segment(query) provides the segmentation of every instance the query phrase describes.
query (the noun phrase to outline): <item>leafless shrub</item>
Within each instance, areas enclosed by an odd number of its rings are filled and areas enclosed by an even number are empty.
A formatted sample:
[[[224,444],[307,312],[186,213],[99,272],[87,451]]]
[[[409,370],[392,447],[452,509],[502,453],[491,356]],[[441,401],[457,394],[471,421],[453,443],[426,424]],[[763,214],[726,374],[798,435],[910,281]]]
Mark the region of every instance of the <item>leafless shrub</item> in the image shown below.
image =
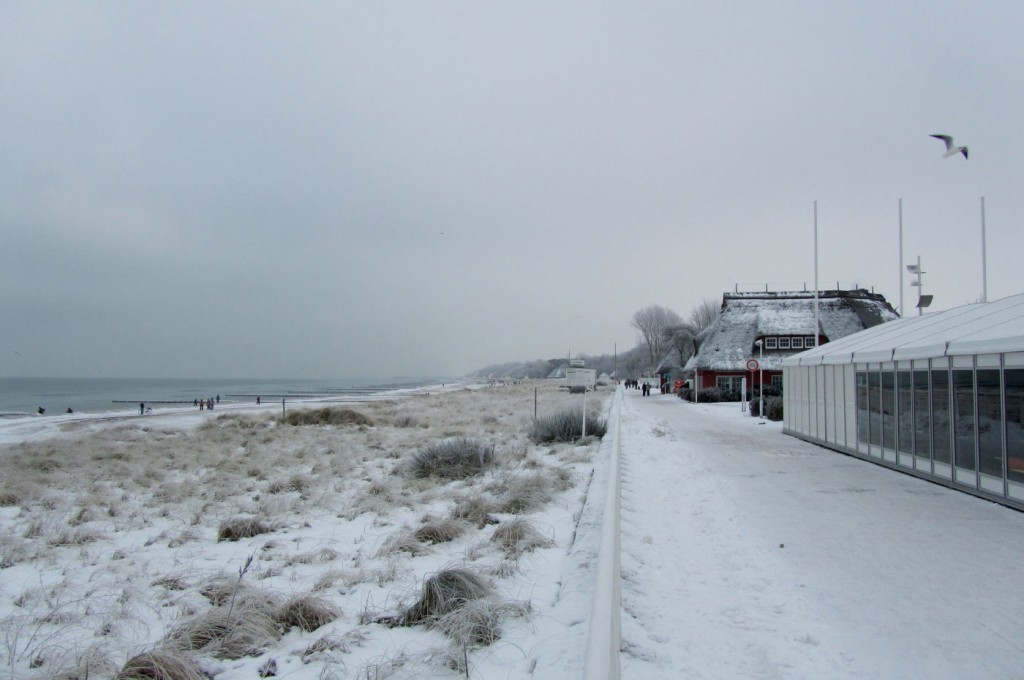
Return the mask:
[[[491,535],[491,542],[498,544],[507,556],[517,558],[523,554],[537,548],[551,547],[552,542],[546,538],[527,520],[521,518],[517,518],[500,524]]]
[[[337,619],[341,613],[337,608],[325,599],[309,595],[293,597],[284,603],[278,613],[277,620],[286,627],[296,626],[305,631],[309,632],[317,629]]]
[[[445,479],[462,479],[478,474],[491,465],[494,460],[494,445],[462,437],[456,437],[433,444],[413,454],[409,464],[410,472],[417,477],[437,477]]]
[[[286,423],[293,426],[305,425],[366,426],[372,426],[373,422],[370,418],[354,410],[346,408],[329,407],[315,410],[302,410],[289,412],[285,418]]]
[[[185,650],[172,648],[161,648],[143,653],[129,659],[123,668],[117,674],[113,680],[208,680],[208,676],[204,673],[195,661]]]
[[[400,410],[395,413],[392,419],[393,426],[401,428],[411,428],[420,427],[421,421],[418,415],[408,410]]]
[[[415,539],[426,543],[437,544],[451,541],[462,535],[466,530],[466,526],[464,522],[456,519],[430,519],[412,532]]]
[[[237,517],[223,521],[218,528],[217,541],[237,541],[241,539],[272,532],[273,528],[268,524],[258,518],[252,517]]]

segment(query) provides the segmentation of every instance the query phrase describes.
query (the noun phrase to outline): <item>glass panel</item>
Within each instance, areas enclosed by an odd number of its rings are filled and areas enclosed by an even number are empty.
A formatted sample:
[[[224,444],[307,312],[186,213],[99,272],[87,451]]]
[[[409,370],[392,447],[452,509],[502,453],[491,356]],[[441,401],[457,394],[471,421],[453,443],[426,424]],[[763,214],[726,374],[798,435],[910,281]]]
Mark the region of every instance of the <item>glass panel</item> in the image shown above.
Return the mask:
[[[868,414],[867,381],[867,373],[863,372],[856,372],[857,418],[857,439],[859,443],[867,444],[869,442],[868,427],[869,419]]]
[[[912,394],[912,377],[910,371],[899,371],[897,375],[897,402],[898,424],[898,450],[906,453],[913,453],[913,427]]]
[[[882,437],[881,422],[880,383],[879,373],[874,371],[868,372],[868,401],[869,415],[870,441],[872,445],[880,446]]]
[[[1007,474],[1009,479],[1018,482],[1024,483],[1024,369],[1006,369],[1004,373],[1004,383],[1005,396],[1004,400],[1005,418]]]
[[[933,459],[938,462],[951,463],[951,455],[949,437],[950,432],[949,409],[949,378],[947,370],[931,370],[932,416],[932,443]]]
[[[765,349],[777,349],[777,338],[773,337],[765,338]]]
[[[803,337],[795,337],[791,339],[791,347],[794,349],[803,349]]]
[[[815,340],[814,336],[808,336],[804,338],[804,346],[807,348],[811,348],[815,347]]]
[[[895,375],[891,370],[881,372],[881,391],[882,441],[884,447],[892,450],[896,449],[896,425],[895,420],[896,408]]]
[[[931,408],[929,394],[928,371],[916,370],[912,375],[914,399],[915,454],[925,458],[930,458],[931,431],[930,420]]]
[[[1001,478],[1003,469],[1002,458],[1002,439],[1000,395],[1000,371],[996,369],[983,369],[976,372],[977,385],[978,431],[978,463],[980,471],[986,474]]]
[[[790,337],[779,337],[778,340],[778,349],[790,349]]]
[[[974,403],[974,379],[972,370],[953,370],[955,422],[955,443],[956,465],[963,469],[976,470],[975,424]]]

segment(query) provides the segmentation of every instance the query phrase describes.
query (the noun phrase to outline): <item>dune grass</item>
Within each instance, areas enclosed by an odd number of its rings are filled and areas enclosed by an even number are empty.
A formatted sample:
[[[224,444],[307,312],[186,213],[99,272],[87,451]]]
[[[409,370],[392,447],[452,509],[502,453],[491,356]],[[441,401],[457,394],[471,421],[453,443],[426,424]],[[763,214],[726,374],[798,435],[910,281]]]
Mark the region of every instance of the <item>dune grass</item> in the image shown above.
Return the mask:
[[[373,628],[341,614],[366,609],[368,602],[395,601],[421,583],[416,601],[399,611],[405,625],[424,625],[443,632],[464,649],[497,639],[499,623],[518,610],[499,596],[503,588],[518,592],[511,560],[526,560],[548,540],[531,525],[516,525],[587,474],[591,447],[554,444],[542,449],[530,439],[534,388],[505,392],[501,389],[414,397],[403,401],[360,404],[357,411],[364,419],[316,412],[295,426],[281,422],[277,415],[218,414],[191,428],[166,427],[146,421],[90,428],[70,422],[65,437],[0,447],[5,480],[0,495],[0,569],[30,569],[39,574],[34,587],[0,587],[0,637],[5,675],[17,677],[201,678],[195,659],[232,660],[268,652],[277,657],[312,649],[305,662],[323,664],[323,677],[350,677],[359,662],[342,672],[340,655],[373,638]],[[474,568],[445,570],[421,581],[423,573],[464,558],[469,546],[480,546]],[[422,660],[388,658],[375,666],[411,672]],[[544,397],[555,411],[566,399],[554,389]],[[252,555],[256,559],[243,579],[233,571]],[[295,642],[291,651],[279,649],[286,639]]]

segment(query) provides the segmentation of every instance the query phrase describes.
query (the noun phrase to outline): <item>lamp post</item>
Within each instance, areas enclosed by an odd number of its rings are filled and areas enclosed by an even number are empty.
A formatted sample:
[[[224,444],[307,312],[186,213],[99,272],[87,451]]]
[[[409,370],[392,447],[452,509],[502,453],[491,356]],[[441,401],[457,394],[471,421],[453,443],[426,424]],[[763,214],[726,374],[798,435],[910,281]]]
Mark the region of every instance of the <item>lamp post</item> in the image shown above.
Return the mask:
[[[758,367],[759,377],[759,415],[761,419],[764,419],[764,406],[763,383],[763,339],[759,339],[755,341],[755,345],[759,350],[759,363]]]

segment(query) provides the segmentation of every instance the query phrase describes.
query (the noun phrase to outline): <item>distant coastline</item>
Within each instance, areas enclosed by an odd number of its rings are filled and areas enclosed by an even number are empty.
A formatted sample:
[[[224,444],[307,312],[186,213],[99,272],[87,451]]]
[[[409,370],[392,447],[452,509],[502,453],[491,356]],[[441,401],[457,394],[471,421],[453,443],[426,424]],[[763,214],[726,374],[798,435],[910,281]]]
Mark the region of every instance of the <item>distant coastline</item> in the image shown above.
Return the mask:
[[[67,413],[69,408],[76,413],[124,412],[136,410],[144,403],[153,408],[189,406],[199,399],[220,399],[221,403],[243,403],[255,400],[257,396],[267,400],[324,398],[377,393],[454,382],[459,379],[451,377],[393,377],[358,379],[223,379],[201,378],[196,379],[84,378],[0,378],[0,417],[14,417],[39,414],[39,408],[44,409],[44,416],[55,416]]]

